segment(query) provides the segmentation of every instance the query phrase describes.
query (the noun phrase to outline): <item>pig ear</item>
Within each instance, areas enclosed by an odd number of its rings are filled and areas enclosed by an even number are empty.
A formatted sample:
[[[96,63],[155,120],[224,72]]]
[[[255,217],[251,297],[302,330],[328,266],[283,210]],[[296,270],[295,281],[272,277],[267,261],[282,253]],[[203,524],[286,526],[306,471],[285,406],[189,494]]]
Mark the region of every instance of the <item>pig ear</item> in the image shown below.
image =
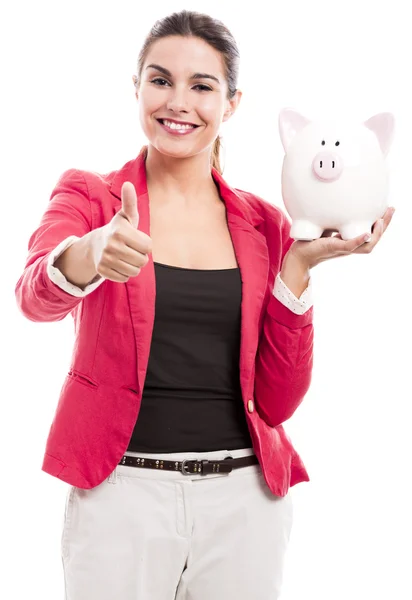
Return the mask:
[[[390,113],[380,113],[375,115],[363,123],[365,126],[375,133],[378,139],[383,155],[386,156],[392,143],[394,128],[394,116]]]
[[[283,147],[286,152],[294,136],[308,124],[311,122],[308,119],[294,110],[289,108],[285,108],[280,111],[279,118],[279,131]]]

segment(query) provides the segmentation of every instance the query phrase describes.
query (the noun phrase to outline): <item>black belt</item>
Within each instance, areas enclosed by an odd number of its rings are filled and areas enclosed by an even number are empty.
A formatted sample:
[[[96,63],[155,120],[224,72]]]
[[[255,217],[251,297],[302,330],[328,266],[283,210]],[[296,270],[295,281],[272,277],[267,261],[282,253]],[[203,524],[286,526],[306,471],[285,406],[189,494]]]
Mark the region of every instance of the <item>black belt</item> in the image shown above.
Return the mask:
[[[180,462],[167,460],[142,458],[124,455],[118,464],[135,467],[155,469],[160,470],[179,471],[185,475],[205,475],[217,473],[229,473],[234,469],[258,464],[258,458],[254,455],[238,458],[228,457],[223,460],[202,460],[186,459]]]

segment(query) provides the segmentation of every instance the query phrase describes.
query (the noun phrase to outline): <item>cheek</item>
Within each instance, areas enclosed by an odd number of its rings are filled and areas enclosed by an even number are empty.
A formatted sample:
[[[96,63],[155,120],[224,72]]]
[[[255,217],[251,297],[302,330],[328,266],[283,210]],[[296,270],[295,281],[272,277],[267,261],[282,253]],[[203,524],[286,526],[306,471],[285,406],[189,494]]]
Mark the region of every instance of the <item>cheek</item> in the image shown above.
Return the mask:
[[[162,106],[155,94],[150,94],[146,93],[139,97],[139,116],[140,124],[142,129],[146,135],[152,135],[153,129],[155,128],[155,124],[153,121],[152,115],[157,113]]]
[[[148,116],[155,111],[159,103],[159,99],[157,98],[157,94],[149,90],[145,89],[143,93],[139,96],[140,114],[143,116],[147,115]]]
[[[215,122],[220,123],[223,115],[224,109],[221,102],[215,98],[209,97],[205,97],[199,102],[198,107],[198,111],[200,116],[206,121],[211,123]]]
[[[141,114],[145,114],[149,116],[163,106],[165,102],[167,97],[166,90],[160,86],[156,86],[144,81],[141,86],[139,96],[139,103],[141,107]]]

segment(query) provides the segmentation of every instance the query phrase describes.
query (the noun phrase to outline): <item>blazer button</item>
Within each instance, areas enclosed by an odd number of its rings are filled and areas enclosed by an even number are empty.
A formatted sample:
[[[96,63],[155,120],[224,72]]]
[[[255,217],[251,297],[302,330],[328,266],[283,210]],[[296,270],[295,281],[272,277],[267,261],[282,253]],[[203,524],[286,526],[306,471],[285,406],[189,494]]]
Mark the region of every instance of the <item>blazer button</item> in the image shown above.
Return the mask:
[[[254,410],[254,404],[253,400],[249,400],[248,403],[248,409],[249,413],[252,413]]]

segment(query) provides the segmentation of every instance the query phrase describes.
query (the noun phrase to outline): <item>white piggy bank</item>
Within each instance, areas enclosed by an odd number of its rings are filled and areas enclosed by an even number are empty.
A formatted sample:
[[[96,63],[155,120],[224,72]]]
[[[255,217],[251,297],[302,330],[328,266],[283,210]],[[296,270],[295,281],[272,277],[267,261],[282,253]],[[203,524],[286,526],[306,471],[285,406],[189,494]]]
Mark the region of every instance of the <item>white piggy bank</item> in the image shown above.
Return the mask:
[[[385,159],[392,141],[395,120],[391,113],[380,113],[361,124],[349,124],[337,121],[331,122],[311,121],[292,109],[283,109],[279,116],[279,131],[285,154],[282,170],[282,194],[285,207],[292,220],[290,236],[296,240],[312,240],[320,237],[325,229],[336,229],[345,241],[371,231],[372,226],[376,220],[382,217],[387,207],[388,185],[388,171]]]

